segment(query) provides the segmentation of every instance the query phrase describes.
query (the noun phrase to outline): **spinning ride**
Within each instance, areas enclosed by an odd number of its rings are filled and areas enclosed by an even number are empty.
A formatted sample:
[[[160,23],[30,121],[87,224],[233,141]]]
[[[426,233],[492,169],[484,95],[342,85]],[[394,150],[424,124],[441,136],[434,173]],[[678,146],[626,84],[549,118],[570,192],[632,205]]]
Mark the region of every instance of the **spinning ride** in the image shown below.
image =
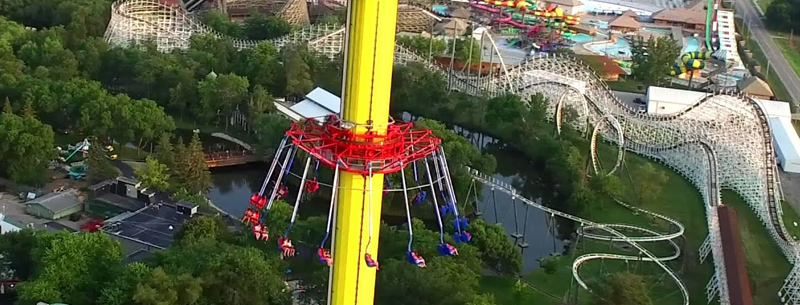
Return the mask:
[[[412,124],[395,122],[389,116],[389,106],[398,4],[396,0],[375,0],[371,1],[352,1],[348,4],[347,37],[345,41],[345,53],[343,102],[340,114],[321,118],[313,118],[294,123],[280,144],[260,191],[251,197],[250,204],[242,220],[252,227],[255,239],[268,239],[268,215],[275,201],[296,192],[290,224],[277,241],[283,259],[294,256],[297,250],[291,239],[291,231],[305,193],[314,193],[322,187],[330,187],[331,195],[326,232],[317,251],[319,261],[332,267],[328,303],[334,305],[373,304],[376,272],[378,268],[378,246],[379,230],[373,230],[380,218],[383,193],[401,191],[407,215],[409,238],[407,260],[418,267],[426,267],[425,259],[413,249],[413,232],[411,224],[410,203],[422,204],[429,198],[433,204],[439,221],[440,235],[439,254],[448,256],[457,255],[458,251],[454,246],[444,242],[444,230],[441,219],[441,212],[456,214],[454,238],[460,242],[470,241],[471,235],[461,228],[467,224],[466,219],[459,217],[453,188],[446,159],[439,139],[432,136],[430,130],[413,129]],[[398,174],[402,186],[398,189],[384,189],[384,181],[390,174]],[[330,184],[319,181],[318,169],[320,165],[334,170]],[[405,171],[410,164],[413,168],[414,178],[417,187],[409,187]],[[298,187],[293,191],[286,182],[292,176],[300,178]],[[298,174],[291,170],[295,159],[305,163]],[[419,172],[424,172],[429,183],[419,184]],[[334,249],[328,250],[325,245],[330,237]],[[313,160],[313,178],[308,177]],[[436,195],[441,193],[442,207]],[[419,170],[418,163],[422,164],[424,170]]]

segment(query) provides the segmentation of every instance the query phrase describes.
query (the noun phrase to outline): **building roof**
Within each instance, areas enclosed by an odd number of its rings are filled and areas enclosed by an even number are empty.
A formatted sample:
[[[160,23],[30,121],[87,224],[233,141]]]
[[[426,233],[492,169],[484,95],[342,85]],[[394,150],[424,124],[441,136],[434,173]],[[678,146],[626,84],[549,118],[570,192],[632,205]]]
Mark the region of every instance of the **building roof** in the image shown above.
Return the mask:
[[[172,243],[174,239],[174,234],[179,231],[183,224],[191,216],[178,213],[175,205],[165,204],[155,204],[131,213],[122,214],[107,220],[101,230],[101,231],[130,240],[162,249],[169,247]]]
[[[460,8],[456,8],[449,12],[450,16],[461,19],[469,19],[471,15],[471,14],[470,10],[464,8],[458,7]]]
[[[704,25],[706,21],[706,10],[701,10],[686,8],[668,8],[657,12],[652,15],[653,20],[661,20],[665,21],[691,24],[698,25]]]
[[[638,18],[638,14],[632,10],[630,9],[626,11],[620,16],[626,16],[636,18]]]
[[[619,27],[636,29],[638,30],[641,26],[641,25],[634,17],[623,15],[621,15],[610,22],[609,25],[611,27]]]
[[[81,204],[82,201],[78,195],[78,190],[73,188],[60,192],[54,193],[50,193],[32,200],[27,203],[28,205],[35,204],[39,205],[51,212],[58,213]]]
[[[752,95],[771,97],[775,96],[770,86],[766,82],[755,76],[752,76],[737,83],[737,88],[744,93]]]
[[[468,28],[468,24],[464,21],[459,19],[448,19],[437,24],[434,29],[435,32],[446,32],[451,33],[449,32],[455,31],[457,34],[464,31]]]
[[[577,58],[581,59],[595,71],[599,74],[602,75],[616,74],[617,75],[627,75],[627,72],[623,69],[615,62],[610,58],[606,56],[600,55],[576,55]]]
[[[647,95],[648,101],[666,102],[676,104],[682,104],[687,106],[695,104],[703,98],[707,96],[708,93],[702,92],[654,86],[650,86],[647,90]]]
[[[788,102],[768,100],[760,99],[756,99],[759,105],[764,111],[769,119],[776,118],[784,118],[791,119],[792,116],[790,104]]]
[[[786,162],[800,163],[800,140],[792,124],[790,119],[784,118],[771,118],[769,121],[772,136],[776,147]]]
[[[70,233],[73,233],[77,231],[77,230],[65,225],[58,222],[52,221],[46,223],[44,223],[43,226],[46,229],[53,232],[57,232],[66,231]]]
[[[705,10],[707,7],[707,0],[694,0],[685,6],[685,8],[689,9],[698,10]]]
[[[560,5],[573,7],[583,5],[583,3],[578,0],[546,0],[545,2],[547,3]]]
[[[306,99],[288,108],[304,118],[316,118],[321,121],[328,115],[337,114],[340,112],[341,104],[341,99],[333,94],[321,88],[316,88],[306,95]]]

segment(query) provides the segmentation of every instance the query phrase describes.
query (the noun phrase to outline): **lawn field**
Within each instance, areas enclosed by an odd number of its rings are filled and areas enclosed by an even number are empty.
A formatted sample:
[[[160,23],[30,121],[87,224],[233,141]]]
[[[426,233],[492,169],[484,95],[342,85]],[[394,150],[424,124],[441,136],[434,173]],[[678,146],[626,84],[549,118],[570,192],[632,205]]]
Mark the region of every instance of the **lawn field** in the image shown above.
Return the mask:
[[[704,204],[697,189],[680,175],[658,163],[652,163],[670,178],[662,189],[658,201],[641,203],[641,208],[673,218],[682,223],[686,229],[684,238],[676,241],[683,252],[681,257],[667,264],[683,281],[688,288],[692,304],[706,304],[705,287],[713,273],[713,265],[710,259],[703,264],[699,264],[698,249],[707,235],[707,228]],[[523,276],[519,284],[515,278],[484,277],[481,282],[483,292],[494,294],[498,303],[507,304],[560,305],[567,298],[572,284],[572,262],[575,257],[588,253],[611,253],[635,255],[605,243],[591,241],[578,243],[567,255],[560,258],[555,273],[549,275],[541,268]],[[723,190],[723,202],[737,210],[746,255],[748,271],[756,304],[777,304],[777,293],[791,267],[754,213],[737,194],[729,190]],[[585,263],[578,272],[587,282],[601,275],[625,270],[643,275],[651,288],[649,295],[655,304],[679,304],[681,300],[675,283],[653,263],[598,260]],[[592,207],[584,217],[597,222],[630,224],[665,233],[670,231],[670,227],[662,221],[635,214],[621,206],[605,204]],[[622,199],[634,205],[634,185],[636,168],[652,160],[628,152],[625,157],[625,165],[617,172],[628,194]],[[616,158],[616,148],[603,144],[598,146],[601,163],[611,166]],[[787,204],[783,217],[791,234],[796,235],[800,230],[790,224],[800,221],[795,212]],[[657,256],[669,255],[672,250],[666,243],[641,244]],[[577,293],[578,304],[585,304],[589,299],[586,291],[581,290]]]

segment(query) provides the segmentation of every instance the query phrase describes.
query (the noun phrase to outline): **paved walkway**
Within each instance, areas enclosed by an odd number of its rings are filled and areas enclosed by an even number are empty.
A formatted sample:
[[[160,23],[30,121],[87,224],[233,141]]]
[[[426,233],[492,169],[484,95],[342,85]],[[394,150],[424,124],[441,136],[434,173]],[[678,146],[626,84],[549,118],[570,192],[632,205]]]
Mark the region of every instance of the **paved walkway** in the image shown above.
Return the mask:
[[[734,0],[736,11],[742,18],[746,26],[749,26],[749,33],[754,39],[760,47],[766,58],[770,61],[770,65],[786,88],[789,93],[793,103],[796,104],[800,103],[800,79],[786,59],[771,37],[762,20],[754,3],[750,0]]]
[[[219,138],[224,139],[237,144],[249,151],[252,150],[251,145],[248,144],[241,140],[223,133],[212,133],[211,136]]]

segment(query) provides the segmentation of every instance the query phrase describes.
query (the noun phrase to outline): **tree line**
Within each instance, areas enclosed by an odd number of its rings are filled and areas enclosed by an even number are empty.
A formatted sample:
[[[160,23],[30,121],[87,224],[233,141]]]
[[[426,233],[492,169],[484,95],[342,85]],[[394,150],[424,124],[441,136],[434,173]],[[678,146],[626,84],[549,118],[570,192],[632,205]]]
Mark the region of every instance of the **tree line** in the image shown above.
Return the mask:
[[[765,22],[768,26],[781,31],[789,31],[791,30],[800,31],[800,20],[798,20],[798,16],[800,16],[800,1],[796,0],[775,0],[770,3],[765,13]]]

